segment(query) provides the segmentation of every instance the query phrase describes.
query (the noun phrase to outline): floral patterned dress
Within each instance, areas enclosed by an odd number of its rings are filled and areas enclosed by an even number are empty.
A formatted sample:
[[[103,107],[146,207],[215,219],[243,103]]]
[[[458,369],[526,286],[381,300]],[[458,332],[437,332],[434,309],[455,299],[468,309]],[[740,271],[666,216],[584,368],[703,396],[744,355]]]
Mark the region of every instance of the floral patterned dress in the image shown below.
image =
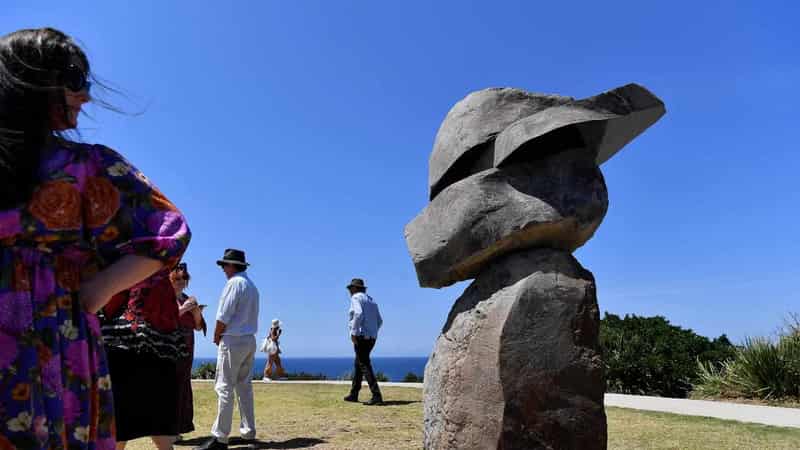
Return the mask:
[[[84,311],[77,300],[80,282],[129,253],[160,259],[168,265],[176,263],[188,245],[190,234],[183,216],[144,175],[113,150],[97,145],[76,144],[61,141],[56,147],[46,151],[40,170],[40,182],[29,203],[16,209],[0,210],[0,449],[115,449],[115,431],[111,385],[97,317]]]

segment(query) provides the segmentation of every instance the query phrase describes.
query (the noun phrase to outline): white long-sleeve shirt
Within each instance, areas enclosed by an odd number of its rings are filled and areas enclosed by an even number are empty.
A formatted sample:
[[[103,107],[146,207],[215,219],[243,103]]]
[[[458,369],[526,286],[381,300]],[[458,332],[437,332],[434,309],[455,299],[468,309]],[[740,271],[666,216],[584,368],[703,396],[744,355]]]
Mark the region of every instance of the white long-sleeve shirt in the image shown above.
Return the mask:
[[[227,281],[220,298],[216,319],[226,325],[223,335],[238,336],[257,335],[258,327],[259,299],[259,293],[255,285],[249,278],[246,272],[238,272]]]

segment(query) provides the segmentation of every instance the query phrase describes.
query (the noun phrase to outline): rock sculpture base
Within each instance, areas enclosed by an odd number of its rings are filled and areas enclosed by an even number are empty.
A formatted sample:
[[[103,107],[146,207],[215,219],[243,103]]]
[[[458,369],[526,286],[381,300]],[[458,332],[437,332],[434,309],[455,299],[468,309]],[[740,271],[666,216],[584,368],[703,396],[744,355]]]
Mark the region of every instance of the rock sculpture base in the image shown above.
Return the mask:
[[[424,446],[431,450],[474,449],[579,449],[590,450],[606,448],[606,420],[603,403],[604,387],[601,361],[598,348],[599,316],[593,276],[567,251],[547,249],[522,250],[497,260],[482,272],[455,303],[426,367],[424,381]]]

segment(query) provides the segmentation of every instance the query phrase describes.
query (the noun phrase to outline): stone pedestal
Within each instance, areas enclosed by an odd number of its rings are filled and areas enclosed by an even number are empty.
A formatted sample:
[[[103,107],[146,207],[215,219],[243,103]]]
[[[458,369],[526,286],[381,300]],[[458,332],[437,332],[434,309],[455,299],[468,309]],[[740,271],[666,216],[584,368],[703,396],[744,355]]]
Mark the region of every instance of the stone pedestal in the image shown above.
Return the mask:
[[[424,394],[425,449],[606,449],[606,422],[603,404],[602,364],[598,350],[599,313],[596,301],[594,279],[567,251],[538,249],[515,253],[503,258],[481,273],[456,302],[426,367]]]

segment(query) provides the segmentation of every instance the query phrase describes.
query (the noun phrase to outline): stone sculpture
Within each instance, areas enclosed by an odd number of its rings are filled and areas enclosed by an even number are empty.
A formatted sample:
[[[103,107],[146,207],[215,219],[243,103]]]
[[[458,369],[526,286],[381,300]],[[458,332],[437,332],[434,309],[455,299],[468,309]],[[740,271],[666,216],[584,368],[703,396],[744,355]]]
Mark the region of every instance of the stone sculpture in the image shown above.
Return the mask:
[[[430,204],[405,227],[405,237],[421,286],[440,288],[469,278],[475,280],[454,304],[427,365],[424,380],[424,445],[426,449],[606,449],[606,421],[603,404],[604,384],[598,345],[599,316],[593,276],[570,254],[590,239],[607,211],[609,197],[599,166],[665,114],[664,103],[643,87],[631,84],[585,99],[531,93],[517,89],[488,89],[472,93],[452,107],[437,133],[429,167]]]

